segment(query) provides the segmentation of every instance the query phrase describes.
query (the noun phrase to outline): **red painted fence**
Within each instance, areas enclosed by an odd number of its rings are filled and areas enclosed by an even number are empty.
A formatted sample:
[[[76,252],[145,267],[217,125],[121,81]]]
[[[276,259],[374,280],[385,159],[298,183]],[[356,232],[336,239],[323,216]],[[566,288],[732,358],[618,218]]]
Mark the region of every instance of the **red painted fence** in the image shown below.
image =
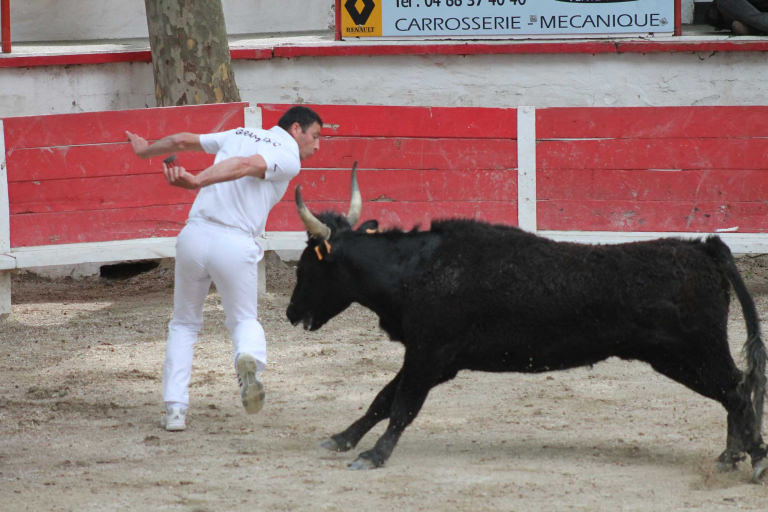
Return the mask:
[[[312,105],[324,121],[323,137],[319,152],[305,162],[301,173],[270,217],[267,230],[303,230],[297,217],[293,197],[295,185],[300,184],[307,204],[314,212],[326,209],[347,211],[349,198],[349,173],[354,161],[358,161],[358,178],[365,203],[363,218],[377,218],[383,227],[398,226],[408,228],[417,225],[428,227],[432,218],[459,216],[515,224],[517,220],[516,168],[517,164],[516,131],[516,110],[499,108],[452,108]],[[287,105],[265,105],[261,106],[264,126],[273,126]]]
[[[10,246],[15,247],[175,236],[183,225],[194,196],[192,192],[168,186],[160,171],[162,158],[143,160],[136,158],[124,136],[127,129],[152,141],[170,133],[183,131],[210,132],[243,126],[245,103],[228,104],[9,118],[3,120],[7,169],[10,222]],[[180,163],[193,171],[205,168],[214,160],[210,155],[188,153],[180,156]]]
[[[537,110],[537,178],[538,230],[577,230],[667,232],[714,232],[723,230],[758,233],[768,233],[768,106],[747,107],[577,108],[553,108]]]
[[[535,110],[536,142],[526,149],[518,147],[517,109],[313,105],[325,122],[320,152],[305,162],[303,171],[270,216],[267,231],[302,231],[293,202],[293,188],[300,183],[311,210],[347,210],[350,167],[357,160],[364,203],[363,218],[377,218],[384,227],[427,227],[432,219],[459,216],[517,225],[518,221],[518,151],[535,151],[536,228],[540,231],[683,232],[711,232],[768,233],[768,107],[556,108]],[[3,119],[7,165],[11,248],[174,236],[184,223],[194,193],[167,186],[160,172],[160,158],[144,161],[134,157],[123,133],[128,129],[153,140],[176,131],[211,132],[244,125],[244,103],[14,118]],[[260,104],[264,127],[272,127],[288,105]],[[190,170],[201,170],[213,161],[210,155],[182,154],[179,161]]]

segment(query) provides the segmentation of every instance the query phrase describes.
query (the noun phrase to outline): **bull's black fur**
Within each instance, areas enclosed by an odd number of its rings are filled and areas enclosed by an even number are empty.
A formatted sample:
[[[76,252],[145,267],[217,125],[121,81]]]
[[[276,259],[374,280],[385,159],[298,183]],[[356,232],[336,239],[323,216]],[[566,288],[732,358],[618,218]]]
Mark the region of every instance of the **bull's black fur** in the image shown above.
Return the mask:
[[[462,369],[498,372],[544,372],[592,364],[613,356],[646,362],[661,373],[703,395],[720,402],[728,412],[728,441],[719,460],[722,466],[732,467],[748,453],[757,479],[766,468],[766,448],[761,437],[766,357],[755,306],[736,268],[729,249],[717,236],[701,241],[666,239],[617,245],[591,245],[555,242],[512,227],[465,220],[434,221],[430,230],[406,232],[396,230],[369,234],[372,220],[355,230],[339,214],[325,213],[317,217],[332,229],[328,244],[311,237],[298,265],[297,283],[286,314],[293,323],[304,322],[306,328],[316,330],[355,301],[379,314],[381,328],[406,347],[403,366],[393,380],[379,392],[365,415],[324,443],[327,448],[348,451],[378,422],[389,417],[389,426],[373,448],[360,454],[353,467],[378,467],[387,460],[404,429],[417,415],[431,387],[453,378]],[[745,350],[748,367],[744,373],[736,367],[727,344],[727,320],[731,285],[742,306],[748,334]]]

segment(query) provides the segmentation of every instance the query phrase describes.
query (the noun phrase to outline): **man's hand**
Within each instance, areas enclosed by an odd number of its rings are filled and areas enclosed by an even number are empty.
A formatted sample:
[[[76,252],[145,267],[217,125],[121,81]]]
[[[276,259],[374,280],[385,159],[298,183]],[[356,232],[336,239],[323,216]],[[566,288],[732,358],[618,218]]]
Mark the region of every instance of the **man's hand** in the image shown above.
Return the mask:
[[[128,131],[125,132],[128,141],[130,142],[133,150],[135,154],[141,158],[149,158],[147,151],[149,147],[147,140],[140,136],[132,133]]]
[[[182,167],[174,164],[169,165],[163,162],[163,168],[165,177],[169,184],[182,188],[193,190],[200,188],[195,175],[191,174]]]

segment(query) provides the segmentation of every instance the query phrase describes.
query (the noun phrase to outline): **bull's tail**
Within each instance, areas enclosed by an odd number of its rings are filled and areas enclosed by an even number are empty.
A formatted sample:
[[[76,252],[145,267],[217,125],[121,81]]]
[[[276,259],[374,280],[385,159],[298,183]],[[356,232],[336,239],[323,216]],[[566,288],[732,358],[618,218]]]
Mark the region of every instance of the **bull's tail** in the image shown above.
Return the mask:
[[[761,338],[759,317],[754,302],[739,273],[730,250],[719,237],[713,236],[706,240],[707,247],[716,259],[720,262],[731,285],[734,289],[740,303],[745,321],[747,332],[747,339],[743,349],[747,364],[742,383],[743,387],[750,393],[754,407],[757,423],[757,432],[761,431],[766,390],[766,348]]]

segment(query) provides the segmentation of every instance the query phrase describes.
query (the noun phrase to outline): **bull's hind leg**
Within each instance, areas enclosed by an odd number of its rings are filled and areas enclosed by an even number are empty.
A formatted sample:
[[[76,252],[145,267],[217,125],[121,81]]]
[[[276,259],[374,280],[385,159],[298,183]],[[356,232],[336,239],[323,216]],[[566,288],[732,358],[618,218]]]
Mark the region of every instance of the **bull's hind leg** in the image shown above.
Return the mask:
[[[656,370],[702,395],[720,402],[725,408],[728,414],[728,428],[726,448],[718,459],[718,467],[722,469],[732,469],[744,456],[744,451],[750,455],[757,479],[764,470],[766,452],[749,392],[740,384],[742,380],[742,372],[736,367],[724,341],[695,344],[696,350],[682,351],[675,353],[660,353],[651,359],[646,358]],[[715,350],[716,346],[722,349]]]
[[[732,471],[736,469],[738,463],[746,459],[745,449],[742,440],[738,427],[735,421],[735,416],[728,412],[728,426],[726,448],[720,455],[717,461],[717,467],[718,471],[723,472]]]

